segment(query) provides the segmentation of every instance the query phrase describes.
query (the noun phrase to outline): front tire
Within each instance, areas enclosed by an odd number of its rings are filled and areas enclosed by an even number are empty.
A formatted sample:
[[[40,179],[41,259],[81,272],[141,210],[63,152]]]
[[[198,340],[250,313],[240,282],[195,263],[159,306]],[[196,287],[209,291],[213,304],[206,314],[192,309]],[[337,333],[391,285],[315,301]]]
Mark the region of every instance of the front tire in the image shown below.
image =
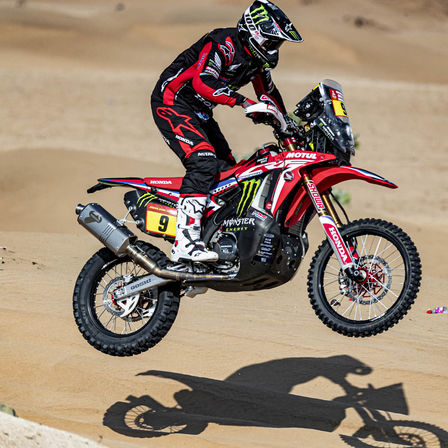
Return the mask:
[[[341,270],[337,259],[328,241],[324,241],[316,252],[312,260],[308,275],[308,292],[312,306],[319,318],[331,329],[346,336],[365,337],[381,333],[394,325],[408,312],[416,297],[421,282],[421,262],[417,251],[409,236],[396,226],[386,221],[375,219],[361,219],[343,226],[340,230],[345,242],[351,250],[357,267],[368,274],[368,279],[362,285],[351,280]]]
[[[167,333],[173,324],[179,308],[179,284],[171,283],[159,288],[142,292],[135,298],[136,304],[134,310],[125,317],[119,317],[122,311],[114,299],[113,291],[121,287],[128,282],[148,273],[127,256],[123,257],[118,257],[108,249],[102,248],[90,258],[81,271],[76,282],[73,297],[73,307],[75,319],[78,327],[84,338],[96,349],[112,356],[130,356],[144,352],[159,342]],[[147,243],[138,242],[139,247],[163,268],[169,261],[165,254],[157,248]]]

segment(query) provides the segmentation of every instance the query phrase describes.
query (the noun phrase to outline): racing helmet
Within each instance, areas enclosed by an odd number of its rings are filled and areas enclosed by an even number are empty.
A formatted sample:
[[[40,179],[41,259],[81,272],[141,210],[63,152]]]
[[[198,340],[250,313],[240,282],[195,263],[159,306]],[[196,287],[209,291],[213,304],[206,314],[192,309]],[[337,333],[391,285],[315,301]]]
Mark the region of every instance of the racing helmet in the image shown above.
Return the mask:
[[[299,33],[292,23],[282,10],[268,0],[256,0],[252,5],[247,8],[237,25],[238,35],[241,42],[250,52],[253,56],[259,60],[265,69],[272,69],[276,67],[279,57],[279,48],[284,41],[297,42],[302,42],[303,40]]]

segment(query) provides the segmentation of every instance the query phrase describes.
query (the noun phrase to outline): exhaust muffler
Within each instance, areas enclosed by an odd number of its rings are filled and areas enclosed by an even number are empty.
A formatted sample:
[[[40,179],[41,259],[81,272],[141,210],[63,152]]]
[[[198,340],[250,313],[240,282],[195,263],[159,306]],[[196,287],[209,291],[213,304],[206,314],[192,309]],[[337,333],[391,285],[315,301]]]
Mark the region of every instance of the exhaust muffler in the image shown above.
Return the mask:
[[[234,275],[193,274],[189,273],[173,271],[161,268],[151,259],[146,254],[141,248],[134,244],[137,240],[137,236],[100,205],[95,203],[91,203],[85,206],[80,203],[76,208],[76,213],[78,216],[78,223],[80,224],[94,236],[101,241],[104,245],[118,256],[122,256],[127,255],[148,272],[162,278],[174,281],[189,281],[194,282],[198,281],[225,280],[232,279]]]
[[[91,203],[86,206],[80,204],[75,208],[78,215],[78,222],[87,230],[104,244],[108,248],[118,256],[122,256],[126,255],[128,246],[136,242],[137,236],[125,226],[120,224],[117,219],[101,206],[95,203]]]

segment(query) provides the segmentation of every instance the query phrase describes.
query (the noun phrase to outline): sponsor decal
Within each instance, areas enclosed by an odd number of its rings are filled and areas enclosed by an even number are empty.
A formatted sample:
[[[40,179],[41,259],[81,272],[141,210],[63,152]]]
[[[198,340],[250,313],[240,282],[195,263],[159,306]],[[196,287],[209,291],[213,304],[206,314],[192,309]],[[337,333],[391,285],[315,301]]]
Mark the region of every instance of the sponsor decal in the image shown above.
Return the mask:
[[[157,115],[162,118],[168,121],[173,132],[178,135],[184,136],[183,128],[187,131],[192,132],[198,135],[202,138],[205,139],[204,135],[195,128],[190,122],[192,119],[192,117],[185,115],[180,114],[173,109],[169,107],[158,107],[156,110]]]
[[[299,39],[299,35],[294,31],[290,31],[289,33],[293,38],[297,40]]]
[[[231,226],[254,225],[255,225],[255,219],[246,217],[242,218],[236,217],[238,218],[232,218],[224,220],[223,225],[223,226],[227,227]]]
[[[329,89],[331,98],[332,100],[336,100],[339,101],[344,102],[344,98],[342,92],[339,91],[334,89]]]
[[[312,198],[317,208],[321,210],[326,208],[325,207],[322,201],[319,193],[314,182],[310,181],[311,182],[307,182],[307,186],[312,196]]]
[[[264,39],[261,35],[254,22],[251,16],[250,12],[246,12],[244,16],[245,18],[245,22],[249,31],[258,44],[262,44],[267,39]]]
[[[232,44],[229,40],[226,40],[226,41],[225,45],[219,44],[218,45],[219,50],[223,53],[226,60],[228,64],[230,64],[234,58],[235,50]]]
[[[225,231],[232,232],[236,232],[245,231],[254,226],[255,224],[255,219],[253,218],[231,218],[229,219],[228,219],[223,222],[223,226],[225,229]]]
[[[334,140],[335,136],[334,132],[332,130],[323,118],[319,118],[320,122],[318,124],[319,128],[320,126],[324,132],[330,140]]]
[[[218,89],[213,92],[213,96],[216,97],[223,95],[228,96],[230,97],[234,92],[228,87],[225,87]]]
[[[265,21],[269,21],[269,16],[267,11],[262,4],[261,6],[251,11],[251,17],[252,17],[254,21],[254,25],[257,25]]]
[[[164,180],[152,180],[151,179],[150,184],[160,184],[171,185],[172,183],[172,181]]]
[[[137,201],[137,205],[140,209],[140,207],[145,207],[150,203],[153,201],[157,201],[170,207],[175,208],[175,205],[171,202],[164,199],[158,196],[148,192],[139,197]]]
[[[210,67],[214,67],[218,72],[220,72],[222,67],[222,63],[219,54],[216,52],[215,52],[213,60],[210,60],[209,65]]]
[[[139,197],[139,198],[137,201],[137,206],[140,207],[145,207],[151,202],[159,198],[155,195],[151,193],[146,193]]]
[[[267,215],[265,215],[255,210],[252,213],[252,215],[256,217],[258,219],[262,221],[265,221],[267,217]]]
[[[261,183],[260,179],[253,179],[247,180],[242,182],[243,190],[241,198],[237,208],[237,216],[241,216],[248,210],[252,203],[255,197],[259,187]]]
[[[216,79],[220,78],[219,77],[219,73],[215,69],[210,67],[206,67],[204,71],[205,74],[209,74],[215,78]]]
[[[344,265],[351,263],[351,256],[342,240],[339,232],[336,227],[332,222],[332,220],[328,217],[323,217],[321,221],[327,235],[330,240],[333,244],[335,249],[336,249],[337,253],[341,260]]]
[[[227,69],[227,72],[232,73],[236,71],[241,65],[242,64],[232,64],[234,65],[230,65]]]
[[[273,102],[271,98],[264,94],[262,94],[263,95],[260,95],[259,99],[261,100],[259,101],[270,103],[268,104],[273,104]]]
[[[195,143],[190,140],[186,138],[179,135],[175,135],[175,138],[191,146],[195,145],[193,144]]]
[[[206,152],[196,152],[196,155],[199,157],[211,157],[216,158],[216,156],[213,152],[209,151],[204,151]]]
[[[283,174],[284,181],[285,180],[287,182],[293,181],[294,179],[294,174],[292,172],[288,171]]]
[[[333,108],[336,116],[339,117],[348,117],[344,103],[341,101],[332,100],[333,106]]]
[[[206,53],[202,53],[202,54],[197,64],[197,68],[201,67],[202,63],[204,59],[207,55]]]
[[[131,286],[130,284],[130,290],[132,291],[138,288],[140,288],[146,285],[149,285],[153,283],[155,279],[151,278],[147,278],[140,281],[132,284]]]
[[[169,78],[162,83],[161,88],[161,92],[163,92],[168,84],[172,81],[179,76],[184,69],[185,68],[181,68],[175,75]]]
[[[211,117],[207,114],[202,112],[195,112],[198,117],[202,120],[204,121],[208,121],[210,118]],[[210,102],[210,107],[213,107]],[[205,101],[204,104],[206,103]]]
[[[286,154],[286,159],[305,159],[316,160],[317,158],[317,154],[313,153],[297,151],[293,152],[288,152],[287,156]]]
[[[95,222],[98,223],[102,222],[102,217],[98,214],[93,211],[92,210],[89,214],[89,216],[85,219],[85,223],[88,224]]]
[[[259,261],[264,263],[272,261],[275,253],[276,245],[274,245],[274,241],[275,237],[272,233],[266,233],[254,258],[255,261]]]
[[[256,167],[252,167],[254,168],[250,168],[245,172],[241,175],[239,177],[240,179],[244,179],[250,177],[256,176],[262,174],[263,172],[263,170]]]

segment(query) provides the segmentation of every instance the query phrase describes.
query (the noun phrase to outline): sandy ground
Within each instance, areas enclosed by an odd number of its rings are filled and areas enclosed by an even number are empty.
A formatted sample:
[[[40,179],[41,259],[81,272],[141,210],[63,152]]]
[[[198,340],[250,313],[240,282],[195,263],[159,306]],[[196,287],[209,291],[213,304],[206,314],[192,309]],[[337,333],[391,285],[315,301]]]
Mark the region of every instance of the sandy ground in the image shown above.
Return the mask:
[[[100,448],[104,446],[83,437],[77,435],[25,420],[17,417],[13,417],[4,413],[0,413],[0,446],[14,448],[38,448],[42,447],[63,448],[69,447],[76,448]]]
[[[199,2],[128,0],[122,9],[110,1],[26,1],[0,0],[0,247],[0,313],[0,401],[16,409],[20,417],[82,435],[111,447],[286,447],[401,446],[372,440],[391,427],[409,434],[410,446],[439,447],[448,445],[448,415],[447,376],[448,316],[425,314],[426,309],[448,304],[446,271],[447,159],[448,50],[445,43],[448,26],[446,1],[413,0],[279,1],[303,32],[304,44],[282,48],[281,63],[273,75],[290,108],[322,78],[330,77],[342,82],[352,126],[363,144],[352,164],[379,173],[401,187],[393,191],[358,182],[345,185],[353,198],[348,210],[351,217],[380,217],[400,225],[414,239],[423,261],[423,282],[417,301],[406,318],[386,333],[366,340],[352,340],[332,332],[319,321],[308,303],[305,278],[311,256],[323,237],[316,222],[310,228],[310,250],[293,282],[267,292],[228,294],[210,292],[195,299],[183,299],[175,326],[159,345],[138,357],[123,359],[109,357],[91,348],[80,336],[72,316],[71,297],[76,276],[89,256],[99,248],[99,243],[77,226],[73,209],[78,202],[99,201],[117,216],[123,215],[122,190],[103,191],[90,198],[84,191],[102,176],[182,175],[182,167],[162,141],[149,113],[148,98],[159,73],[182,49],[212,27],[232,25],[246,4],[238,0]],[[237,156],[248,154],[259,144],[273,139],[269,130],[242,120],[241,111],[222,108],[215,113]],[[161,433],[150,432],[149,424],[153,408],[159,409]],[[364,427],[364,442],[349,437]],[[349,385],[361,393],[356,397],[347,395]],[[9,430],[0,421],[0,435]]]

